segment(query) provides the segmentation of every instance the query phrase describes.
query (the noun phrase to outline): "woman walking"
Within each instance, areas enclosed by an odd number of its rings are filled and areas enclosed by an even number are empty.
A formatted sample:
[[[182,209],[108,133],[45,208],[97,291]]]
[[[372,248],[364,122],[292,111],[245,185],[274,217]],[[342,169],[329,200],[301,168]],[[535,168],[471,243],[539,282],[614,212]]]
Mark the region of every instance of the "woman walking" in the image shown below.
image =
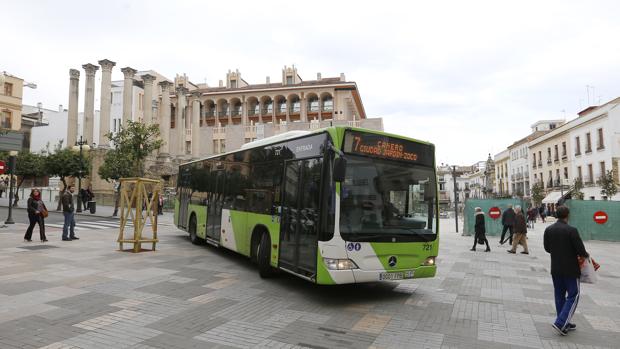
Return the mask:
[[[33,240],[31,240],[33,230],[35,225],[39,223],[40,238],[42,243],[47,241],[45,233],[44,219],[47,214],[47,210],[41,198],[41,192],[37,189],[32,189],[30,196],[27,202],[27,208],[28,216],[30,224],[28,228],[24,237],[24,240],[29,242]]]
[[[480,207],[475,207],[475,237],[474,244],[471,251],[476,251],[476,244],[480,243],[481,244],[486,243],[486,248],[485,252],[491,252],[488,241],[486,237],[485,220],[484,213]]]

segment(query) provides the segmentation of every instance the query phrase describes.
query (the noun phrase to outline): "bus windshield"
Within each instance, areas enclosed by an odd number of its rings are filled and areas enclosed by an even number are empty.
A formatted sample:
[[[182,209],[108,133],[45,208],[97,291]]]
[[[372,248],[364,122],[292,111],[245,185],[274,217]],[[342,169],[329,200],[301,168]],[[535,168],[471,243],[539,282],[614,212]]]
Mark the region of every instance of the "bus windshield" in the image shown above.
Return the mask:
[[[434,168],[390,160],[379,159],[354,155],[347,155],[347,167],[345,180],[341,185],[341,201],[340,232],[344,240],[351,241],[398,242],[421,241],[433,241],[436,237],[436,228],[434,222],[434,211],[436,196],[436,184]]]

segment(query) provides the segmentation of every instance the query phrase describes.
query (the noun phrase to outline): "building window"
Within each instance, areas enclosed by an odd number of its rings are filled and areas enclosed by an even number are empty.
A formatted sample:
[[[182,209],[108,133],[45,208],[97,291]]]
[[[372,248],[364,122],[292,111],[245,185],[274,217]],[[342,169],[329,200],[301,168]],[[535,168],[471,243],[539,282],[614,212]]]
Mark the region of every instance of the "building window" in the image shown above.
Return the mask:
[[[577,167],[578,176],[577,178],[581,180],[583,180],[582,173],[582,167],[580,166]]]
[[[606,168],[605,163],[603,160],[601,163],[600,161],[600,172],[601,176],[600,176],[601,178],[605,176],[606,172]]]
[[[564,178],[566,181],[569,177],[568,172],[568,167],[564,167]]]
[[[604,149],[604,145],[603,130],[604,129],[600,128],[598,130],[598,140],[597,149]]]
[[[536,168],[536,153],[533,153],[533,168]]]
[[[575,145],[576,143],[575,154],[576,156],[581,155],[580,139],[577,135],[577,137],[575,137]]]
[[[11,129],[12,125],[12,112],[9,110],[4,110],[0,112],[0,128]]]
[[[542,166],[542,154],[540,150],[538,153],[538,165],[539,167]]]
[[[554,161],[559,161],[559,154],[558,147],[557,143],[554,147]]]
[[[588,182],[586,183],[593,183],[594,177],[593,173],[593,169],[592,164],[588,164]]]
[[[552,160],[551,159],[551,149],[552,148],[548,147],[548,152],[547,163],[550,164],[551,164]]]
[[[286,79],[286,84],[288,85],[292,85],[293,83],[293,77],[291,76],[287,76]]]
[[[4,85],[4,95],[8,96],[12,96],[13,90],[13,84],[11,83],[5,82]]]
[[[567,151],[566,142],[562,142],[562,157],[563,159],[567,157]]]
[[[586,133],[586,148],[585,152],[588,153],[590,153],[592,151],[591,142],[591,135],[588,131],[588,133]]]
[[[233,88],[237,88],[237,81],[235,80],[231,80],[230,83],[230,87]]]

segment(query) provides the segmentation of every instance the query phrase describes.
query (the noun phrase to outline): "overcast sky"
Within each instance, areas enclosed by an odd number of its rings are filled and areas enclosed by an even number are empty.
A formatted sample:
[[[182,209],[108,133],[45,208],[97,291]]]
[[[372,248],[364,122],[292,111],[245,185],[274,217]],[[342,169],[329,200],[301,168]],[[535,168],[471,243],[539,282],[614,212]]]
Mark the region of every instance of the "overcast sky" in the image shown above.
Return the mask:
[[[130,66],[139,70],[153,69],[172,79],[176,73],[185,73],[196,83],[207,81],[212,86],[225,77],[226,70],[238,68],[248,83],[262,83],[267,75],[279,82],[282,66],[295,64],[304,80],[315,79],[318,71],[325,77],[345,72],[347,79],[357,82],[368,117],[383,117],[386,131],[430,141],[436,144],[438,163],[469,164],[501,151],[514,141],[527,135],[531,124],[540,119],[571,119],[589,103],[605,102],[620,95],[620,20],[620,1],[486,1],[371,1],[276,1],[52,1],[2,0],[0,69],[38,84],[38,89],[24,89],[24,104],[43,103],[46,108],[68,103],[69,68],[80,68],[82,84],[85,77],[80,65],[106,58],[117,62],[112,79],[122,79],[121,67]],[[80,111],[84,91],[80,88]]]

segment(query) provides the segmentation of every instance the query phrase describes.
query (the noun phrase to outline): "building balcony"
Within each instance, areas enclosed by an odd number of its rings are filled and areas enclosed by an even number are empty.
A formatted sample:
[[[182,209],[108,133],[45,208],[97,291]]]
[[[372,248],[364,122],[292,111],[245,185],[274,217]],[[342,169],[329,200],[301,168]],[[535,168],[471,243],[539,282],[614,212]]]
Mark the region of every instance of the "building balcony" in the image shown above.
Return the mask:
[[[228,111],[219,111],[218,113],[218,117],[228,117]]]
[[[293,106],[289,107],[289,114],[299,114],[301,112],[301,108],[298,104],[297,106]]]
[[[261,111],[261,115],[265,116],[266,115],[272,115],[273,111],[273,109],[271,108],[262,108]]]
[[[249,126],[245,126],[244,129],[244,137],[247,139],[252,139],[256,138],[256,127],[255,125],[251,125]]]
[[[214,127],[213,130],[213,140],[217,140],[226,139],[226,127],[222,127],[221,126],[217,127]]]
[[[258,109],[252,109],[248,110],[248,116],[254,117],[258,117],[260,114],[260,110]]]
[[[217,113],[213,110],[209,110],[205,112],[205,117],[208,118],[214,118],[216,114]]]
[[[547,163],[548,165],[552,164],[552,161],[550,157],[548,160],[547,158]]]
[[[241,117],[242,115],[242,110],[234,110],[232,111],[231,112],[231,116],[236,117]]]
[[[357,120],[353,120],[351,121],[347,121],[348,126],[352,127],[356,127],[357,128],[361,127],[361,121]]]
[[[557,163],[559,162],[559,158],[555,157],[557,158],[554,158],[554,162]]]

